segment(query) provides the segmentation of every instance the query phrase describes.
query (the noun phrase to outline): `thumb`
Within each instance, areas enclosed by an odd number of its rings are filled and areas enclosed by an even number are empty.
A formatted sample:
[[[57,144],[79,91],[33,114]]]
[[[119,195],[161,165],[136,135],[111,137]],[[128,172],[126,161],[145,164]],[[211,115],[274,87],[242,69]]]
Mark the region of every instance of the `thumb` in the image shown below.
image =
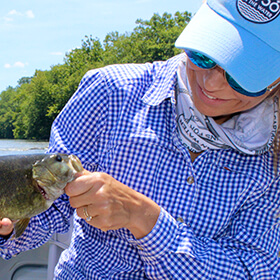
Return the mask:
[[[0,235],[5,236],[6,236],[12,233],[13,229],[13,224],[11,220],[7,218],[2,218],[4,219],[0,220]]]

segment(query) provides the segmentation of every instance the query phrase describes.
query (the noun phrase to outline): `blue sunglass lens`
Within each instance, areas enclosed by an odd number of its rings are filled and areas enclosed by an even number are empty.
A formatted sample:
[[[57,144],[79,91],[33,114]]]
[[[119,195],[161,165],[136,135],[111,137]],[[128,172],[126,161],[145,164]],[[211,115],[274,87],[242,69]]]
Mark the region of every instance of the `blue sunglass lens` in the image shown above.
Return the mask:
[[[216,62],[215,62],[206,56],[197,52],[189,51],[190,50],[185,50],[185,51],[189,58],[192,62],[192,63],[201,68],[206,69],[210,69],[216,66]]]
[[[200,53],[194,51],[186,50],[185,51],[186,53],[191,62],[197,66],[203,69],[210,69],[216,66],[218,64],[206,56]],[[226,71],[225,74],[228,84],[236,91],[244,95],[252,97],[260,96],[264,94],[267,90],[267,89],[257,92],[249,92],[242,88]]]
[[[236,91],[244,95],[251,97],[255,97],[263,95],[267,90],[267,88],[264,89],[258,92],[251,92],[247,91],[238,84],[226,71],[225,74],[228,84]]]

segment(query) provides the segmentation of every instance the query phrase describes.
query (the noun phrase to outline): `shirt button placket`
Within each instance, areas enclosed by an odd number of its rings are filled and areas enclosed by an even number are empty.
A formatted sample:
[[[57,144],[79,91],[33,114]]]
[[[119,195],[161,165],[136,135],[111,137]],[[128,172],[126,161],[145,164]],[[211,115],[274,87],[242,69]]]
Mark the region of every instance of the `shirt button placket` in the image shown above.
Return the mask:
[[[187,184],[189,185],[193,185],[195,181],[193,176],[189,175],[191,176],[188,176],[187,180]],[[190,223],[186,222],[185,224],[189,227],[190,227]]]

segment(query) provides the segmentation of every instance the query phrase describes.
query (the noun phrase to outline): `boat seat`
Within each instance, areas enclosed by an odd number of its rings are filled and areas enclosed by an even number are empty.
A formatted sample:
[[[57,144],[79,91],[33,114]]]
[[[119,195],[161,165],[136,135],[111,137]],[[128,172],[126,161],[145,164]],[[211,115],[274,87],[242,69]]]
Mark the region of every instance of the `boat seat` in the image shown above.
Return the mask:
[[[43,266],[25,265],[27,266],[23,266],[16,270],[13,276],[12,275],[12,280],[46,280],[47,278],[47,266]]]

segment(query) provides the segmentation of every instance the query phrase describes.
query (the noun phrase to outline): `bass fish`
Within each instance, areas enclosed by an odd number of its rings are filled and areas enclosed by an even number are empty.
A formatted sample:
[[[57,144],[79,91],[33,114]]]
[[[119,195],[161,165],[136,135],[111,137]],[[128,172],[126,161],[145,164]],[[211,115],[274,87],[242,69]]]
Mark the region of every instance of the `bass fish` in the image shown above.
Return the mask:
[[[32,155],[23,155],[1,156],[0,159],[0,219],[4,218],[8,218],[14,222],[15,234],[16,239],[22,234],[28,225],[31,217],[39,214],[47,210],[58,197],[64,193],[64,188],[67,183],[75,179],[75,174],[84,170],[78,157],[74,155],[56,154],[34,154]]]

